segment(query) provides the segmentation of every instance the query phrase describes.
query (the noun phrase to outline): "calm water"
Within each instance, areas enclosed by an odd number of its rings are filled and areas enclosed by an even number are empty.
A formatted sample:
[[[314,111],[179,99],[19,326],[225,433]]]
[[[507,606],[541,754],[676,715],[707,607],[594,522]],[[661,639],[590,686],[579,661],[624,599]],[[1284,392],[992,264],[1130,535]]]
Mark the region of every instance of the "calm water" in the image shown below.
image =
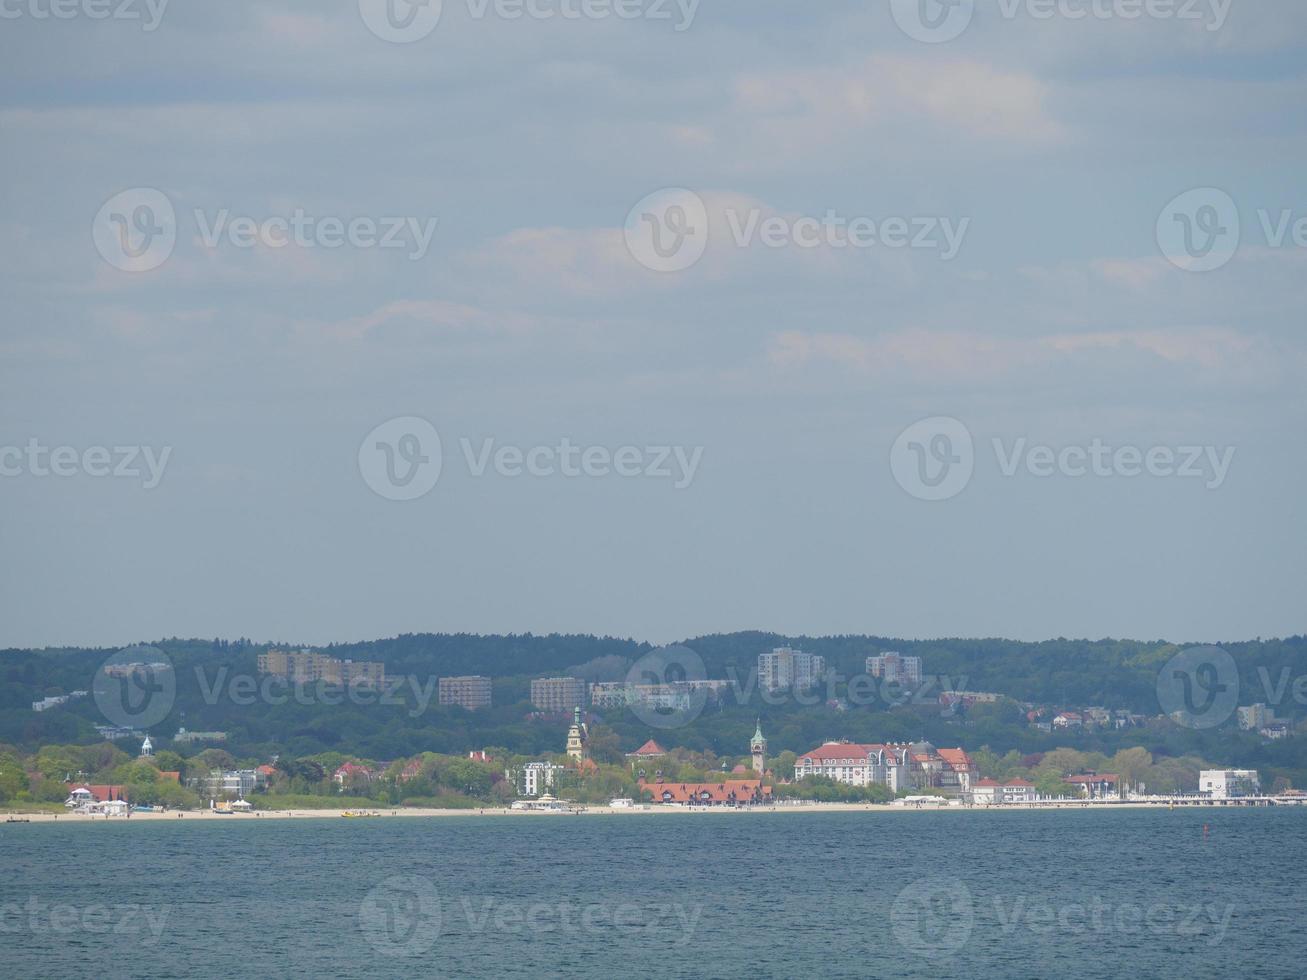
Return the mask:
[[[255,820],[0,826],[0,975],[10,977],[95,976],[598,976],[1149,977],[1307,977],[1307,813],[1303,810],[993,813],[642,815],[517,818]]]

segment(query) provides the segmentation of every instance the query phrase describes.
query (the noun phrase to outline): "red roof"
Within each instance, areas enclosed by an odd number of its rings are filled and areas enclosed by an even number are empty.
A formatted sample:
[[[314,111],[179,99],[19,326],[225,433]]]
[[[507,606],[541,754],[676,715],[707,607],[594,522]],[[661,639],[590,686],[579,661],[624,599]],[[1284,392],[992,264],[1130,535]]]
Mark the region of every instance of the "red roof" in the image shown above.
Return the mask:
[[[965,751],[960,748],[937,748],[938,755],[951,767],[956,770],[969,770],[974,768],[972,761]]]
[[[771,798],[772,788],[761,785],[761,780],[728,780],[718,783],[647,783],[642,779],[639,784],[640,788],[649,790],[655,803],[692,803],[702,805],[745,804],[762,802]]]
[[[105,802],[113,800],[126,800],[128,796],[128,787],[120,785],[96,784],[69,784],[70,792],[77,789],[85,789],[89,791],[97,802]]]
[[[799,760],[811,759],[815,762],[825,762],[851,760],[858,762],[864,762],[868,759],[870,746],[852,743],[828,743],[800,756]]]
[[[661,756],[666,754],[666,750],[659,745],[655,740],[651,739],[633,752],[628,754],[631,756],[649,756],[647,757]]]

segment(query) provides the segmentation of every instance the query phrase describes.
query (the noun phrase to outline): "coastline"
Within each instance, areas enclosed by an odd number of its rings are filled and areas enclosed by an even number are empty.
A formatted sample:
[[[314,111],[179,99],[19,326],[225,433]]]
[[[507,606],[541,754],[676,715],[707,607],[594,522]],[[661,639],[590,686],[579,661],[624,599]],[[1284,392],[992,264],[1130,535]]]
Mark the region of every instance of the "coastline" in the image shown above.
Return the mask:
[[[763,815],[829,813],[835,812],[908,813],[1038,812],[1161,809],[1229,809],[1229,805],[1204,803],[1173,806],[1166,802],[1130,801],[1105,803],[1068,801],[1064,803],[1044,803],[1032,805],[962,806],[897,806],[889,804],[828,803],[737,808],[720,806],[702,807],[651,805],[646,809],[594,805],[567,812],[522,811],[503,808],[462,809],[407,808],[376,808],[352,819],[487,817],[552,818],[578,816],[637,816],[701,814],[730,815]],[[128,816],[114,816],[67,813],[0,811],[0,828],[11,818],[15,823],[85,824],[155,822],[184,820],[193,822],[254,823],[274,822],[289,819],[342,819],[345,810],[331,809],[257,810],[250,813],[222,813],[209,810],[153,812],[138,812]],[[1292,804],[1278,804],[1273,807],[1242,805],[1239,809],[1276,808]]]

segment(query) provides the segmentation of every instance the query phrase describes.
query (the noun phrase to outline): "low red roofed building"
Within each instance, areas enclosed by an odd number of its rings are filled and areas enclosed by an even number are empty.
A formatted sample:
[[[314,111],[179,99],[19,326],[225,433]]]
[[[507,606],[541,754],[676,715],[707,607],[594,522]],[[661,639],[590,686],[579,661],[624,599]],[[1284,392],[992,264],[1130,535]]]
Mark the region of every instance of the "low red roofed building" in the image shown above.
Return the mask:
[[[422,760],[418,757],[407,762],[402,768],[398,778],[402,782],[406,782],[419,777],[422,771]]]
[[[348,784],[371,783],[375,777],[375,773],[368,767],[354,763],[348,762],[338,768],[333,775],[333,780],[342,787]]]
[[[654,740],[650,739],[636,750],[626,754],[627,758],[639,760],[660,758],[666,755],[667,751]]]
[[[1062,730],[1083,728],[1084,721],[1083,716],[1077,712],[1064,711],[1057,714],[1052,721],[1053,728]]]
[[[661,782],[649,783],[640,779],[639,787],[651,793],[654,803],[661,804],[691,806],[726,806],[733,807],[758,805],[769,803],[772,798],[772,788],[762,784],[761,779],[749,780],[726,780],[716,783],[681,783]]]
[[[128,801],[128,787],[123,785],[95,784],[69,784],[70,796],[83,797],[89,794],[89,801],[100,803],[121,800]]]

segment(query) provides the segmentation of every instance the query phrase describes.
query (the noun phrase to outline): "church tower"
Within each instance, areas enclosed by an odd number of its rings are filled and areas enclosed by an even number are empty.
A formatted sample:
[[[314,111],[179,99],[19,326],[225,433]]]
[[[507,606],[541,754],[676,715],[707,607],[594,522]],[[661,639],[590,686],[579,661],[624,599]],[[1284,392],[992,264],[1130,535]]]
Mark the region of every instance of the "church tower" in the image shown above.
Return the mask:
[[[588,757],[587,743],[588,739],[588,730],[581,718],[581,710],[580,706],[575,706],[573,721],[568,733],[566,751],[568,756],[577,760],[583,760]]]
[[[152,757],[152,743],[147,733],[140,749],[140,758],[148,758]]]
[[[750,742],[752,761],[752,769],[758,776],[762,776],[765,770],[765,762],[767,746],[767,742],[761,730],[760,719],[758,719],[755,732]]]

